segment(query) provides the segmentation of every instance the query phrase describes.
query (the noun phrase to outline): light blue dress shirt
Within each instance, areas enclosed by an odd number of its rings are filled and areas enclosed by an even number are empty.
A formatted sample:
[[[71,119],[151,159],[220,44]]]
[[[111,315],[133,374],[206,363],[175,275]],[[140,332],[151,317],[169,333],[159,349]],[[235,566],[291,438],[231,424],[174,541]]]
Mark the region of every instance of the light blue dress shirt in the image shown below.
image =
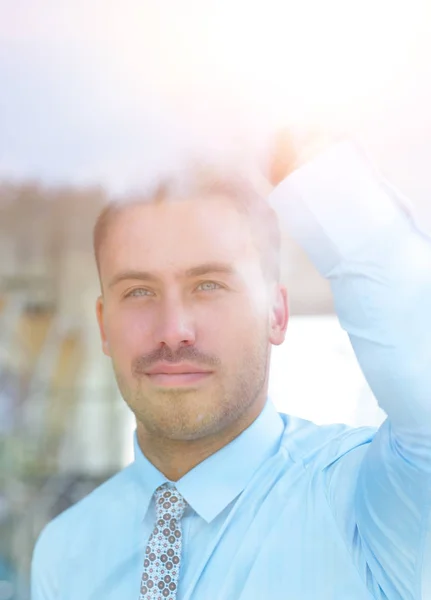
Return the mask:
[[[282,223],[304,247],[324,277],[330,280],[341,325],[348,333],[367,380],[388,418],[378,430],[370,427],[353,428],[345,425],[317,426],[311,422],[278,413],[269,398],[259,417],[237,438],[182,477],[175,485],[189,504],[183,519],[183,554],[177,600],[414,600],[423,598],[423,585],[431,570],[426,554],[431,508],[431,241],[414,223],[408,205],[381,180],[353,144],[342,141],[288,177],[272,192],[270,200]],[[35,547],[32,568],[32,600],[138,600],[145,546],[155,523],[154,490],[167,479],[143,456],[135,436],[135,461],[44,528]],[[325,402],[324,389],[318,401]]]

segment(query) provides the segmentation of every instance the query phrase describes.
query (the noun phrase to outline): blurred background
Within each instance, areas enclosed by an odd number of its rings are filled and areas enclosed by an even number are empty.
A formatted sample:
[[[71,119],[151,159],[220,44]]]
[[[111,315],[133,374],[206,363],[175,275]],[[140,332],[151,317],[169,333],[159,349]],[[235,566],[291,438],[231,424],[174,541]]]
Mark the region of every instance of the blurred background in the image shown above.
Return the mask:
[[[298,128],[310,122],[350,132],[362,143],[381,172],[413,202],[422,228],[431,230],[431,126],[430,7],[425,0],[341,2],[216,1],[153,2],[146,0],[55,2],[51,0],[0,0],[0,600],[29,599],[29,569],[34,542],[43,525],[133,460],[132,447],[133,418],[118,393],[108,359],[101,353],[94,309],[99,287],[92,252],[92,228],[98,213],[110,198],[140,189],[197,156],[222,164],[245,162],[252,173],[266,167],[271,140],[280,127]],[[279,410],[321,423],[342,422],[356,426],[380,424],[384,418],[361,375],[346,337],[334,314],[329,290],[301,250],[285,235],[283,242],[283,279],[289,287],[292,316],[285,344],[273,352],[270,393]]]

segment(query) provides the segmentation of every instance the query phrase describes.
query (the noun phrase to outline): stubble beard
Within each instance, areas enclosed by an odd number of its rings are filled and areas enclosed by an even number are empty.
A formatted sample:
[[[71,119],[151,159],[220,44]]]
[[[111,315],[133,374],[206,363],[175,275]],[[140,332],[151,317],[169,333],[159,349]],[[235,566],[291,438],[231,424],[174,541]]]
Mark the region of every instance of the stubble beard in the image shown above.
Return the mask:
[[[149,390],[144,388],[142,377],[133,379],[134,388],[128,385],[125,378],[114,368],[118,385],[124,400],[134,414],[138,423],[148,435],[173,440],[195,440],[219,434],[223,431],[235,426],[238,421],[245,420],[262,394],[267,381],[269,354],[266,343],[261,343],[258,347],[242,355],[247,357],[241,364],[240,371],[232,374],[228,380],[217,380],[217,374],[223,373],[223,368],[212,376],[217,381],[209,382],[210,390],[188,388]]]

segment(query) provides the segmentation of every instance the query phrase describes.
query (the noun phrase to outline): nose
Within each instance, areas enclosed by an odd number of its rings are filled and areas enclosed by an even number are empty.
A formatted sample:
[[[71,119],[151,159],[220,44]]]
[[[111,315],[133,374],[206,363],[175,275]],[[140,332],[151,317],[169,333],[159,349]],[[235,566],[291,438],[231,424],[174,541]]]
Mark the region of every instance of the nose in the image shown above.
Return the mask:
[[[160,309],[155,320],[154,335],[154,341],[157,346],[164,344],[168,346],[174,351],[182,346],[189,345],[194,345],[196,338],[194,323],[190,310],[187,309],[180,300],[172,298],[173,299],[166,299]]]

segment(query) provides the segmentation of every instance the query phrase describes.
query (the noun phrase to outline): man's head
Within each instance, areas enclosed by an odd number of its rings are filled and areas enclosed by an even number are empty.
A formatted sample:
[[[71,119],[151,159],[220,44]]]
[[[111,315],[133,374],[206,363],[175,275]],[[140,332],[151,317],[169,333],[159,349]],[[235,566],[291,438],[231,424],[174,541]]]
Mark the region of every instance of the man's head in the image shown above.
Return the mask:
[[[247,421],[247,414],[258,415],[266,398],[271,345],[283,343],[287,323],[287,302],[285,288],[279,284],[279,265],[280,237],[276,215],[253,188],[241,180],[200,175],[181,185],[166,185],[150,196],[108,206],[100,216],[94,230],[94,244],[102,291],[97,303],[97,313],[105,354],[111,357],[120,391],[142,427],[148,434],[176,440],[193,440],[219,434],[239,421]]]

